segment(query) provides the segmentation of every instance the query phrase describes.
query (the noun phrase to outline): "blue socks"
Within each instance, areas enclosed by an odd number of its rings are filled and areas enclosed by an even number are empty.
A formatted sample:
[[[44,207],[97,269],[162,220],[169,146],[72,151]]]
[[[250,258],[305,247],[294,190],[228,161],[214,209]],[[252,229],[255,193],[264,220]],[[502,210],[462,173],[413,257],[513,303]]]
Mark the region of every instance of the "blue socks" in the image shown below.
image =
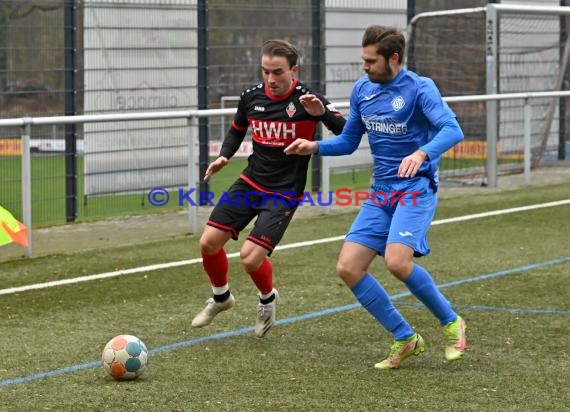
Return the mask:
[[[365,309],[388,331],[393,335],[395,340],[403,340],[411,337],[415,332],[393,305],[388,294],[378,281],[367,272],[364,277],[351,289],[356,298]]]
[[[453,310],[449,302],[439,290],[427,270],[415,263],[411,274],[404,282],[411,293],[423,303],[438,319],[441,325],[443,326],[456,320],[457,315]]]
[[[366,273],[364,277],[351,289],[357,300],[383,327],[393,335],[395,340],[402,340],[411,337],[415,332],[394,306],[382,285],[370,274]],[[438,319],[442,326],[457,320],[457,315],[453,310],[450,303],[439,290],[428,272],[421,265],[415,264],[412,273],[404,282],[412,294],[418,298]]]

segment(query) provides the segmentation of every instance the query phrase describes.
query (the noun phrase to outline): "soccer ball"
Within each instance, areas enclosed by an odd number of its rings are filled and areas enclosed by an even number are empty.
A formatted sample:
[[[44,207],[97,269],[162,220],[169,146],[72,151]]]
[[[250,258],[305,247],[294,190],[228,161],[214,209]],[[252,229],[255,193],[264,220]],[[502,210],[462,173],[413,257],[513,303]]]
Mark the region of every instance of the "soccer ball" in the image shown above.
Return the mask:
[[[148,351],[146,346],[140,339],[135,336],[129,335],[118,335],[110,340],[105,346],[102,355],[102,361],[105,368],[111,377],[117,380],[128,380],[135,379],[142,374],[146,367],[148,362]]]

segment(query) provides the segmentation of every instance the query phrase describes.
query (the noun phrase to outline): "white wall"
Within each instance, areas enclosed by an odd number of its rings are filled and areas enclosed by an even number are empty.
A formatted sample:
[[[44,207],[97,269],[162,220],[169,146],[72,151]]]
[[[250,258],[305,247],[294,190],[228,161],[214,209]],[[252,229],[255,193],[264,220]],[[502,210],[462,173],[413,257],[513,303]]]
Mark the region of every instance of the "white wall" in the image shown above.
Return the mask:
[[[108,112],[132,112],[193,109],[197,107],[197,0],[122,0],[116,1],[86,0],[84,8],[84,91],[84,114],[96,114]],[[144,190],[149,188],[184,186],[187,182],[187,154],[188,130],[185,120],[162,120],[164,121],[86,124],[84,129],[85,149],[85,195],[102,193]]]

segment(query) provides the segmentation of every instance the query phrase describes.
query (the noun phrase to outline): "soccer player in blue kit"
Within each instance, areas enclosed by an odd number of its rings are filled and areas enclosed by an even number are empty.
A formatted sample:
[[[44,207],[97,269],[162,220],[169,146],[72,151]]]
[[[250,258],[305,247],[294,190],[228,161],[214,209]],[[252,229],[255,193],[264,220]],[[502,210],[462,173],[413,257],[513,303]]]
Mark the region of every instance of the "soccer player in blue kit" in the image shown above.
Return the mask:
[[[398,368],[406,358],[424,352],[424,339],[415,331],[394,306],[384,288],[367,270],[377,254],[383,256],[387,269],[407,287],[432,313],[440,322],[447,340],[445,356],[449,362],[463,358],[467,347],[465,322],[453,309],[450,303],[439,290],[428,271],[414,261],[414,257],[426,256],[430,251],[427,240],[427,235],[437,207],[438,172],[440,156],[464,138],[463,133],[453,112],[443,100],[433,81],[405,69],[402,64],[405,47],[405,37],[397,28],[374,25],[367,28],[362,39],[362,58],[365,75],[355,83],[350,100],[350,115],[341,135],[322,141],[295,140],[284,152],[293,155],[317,153],[322,156],[334,156],[350,154],[358,147],[363,134],[367,132],[374,164],[374,182],[371,188],[371,197],[365,202],[347,234],[338,259],[337,273],[362,305],[394,338],[388,357],[374,366],[381,370]]]

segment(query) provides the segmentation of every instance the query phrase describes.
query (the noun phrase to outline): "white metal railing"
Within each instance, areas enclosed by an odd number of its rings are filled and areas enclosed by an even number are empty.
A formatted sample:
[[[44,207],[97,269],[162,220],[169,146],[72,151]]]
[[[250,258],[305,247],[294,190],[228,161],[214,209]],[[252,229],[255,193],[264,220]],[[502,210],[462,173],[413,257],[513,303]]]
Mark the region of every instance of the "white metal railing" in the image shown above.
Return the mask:
[[[41,117],[26,117],[10,119],[0,119],[0,127],[21,127],[22,167],[22,202],[23,222],[28,228],[28,238],[29,244],[24,253],[28,257],[32,255],[31,170],[30,135],[33,125],[45,125],[95,123],[121,121],[171,119],[188,119],[188,187],[199,187],[199,141],[196,134],[199,118],[230,115],[235,113],[236,109],[217,109],[114,114]],[[446,102],[463,102],[509,100],[520,99],[524,100],[524,174],[526,183],[530,183],[531,141],[531,133],[530,126],[532,111],[530,99],[550,97],[555,98],[570,96],[570,91],[555,91],[553,92],[535,92],[445,97]],[[334,168],[326,159],[323,163],[322,178],[322,190],[327,193],[330,189],[329,171]],[[189,228],[191,233],[196,233],[198,227],[196,206],[189,205]],[[490,135],[487,139],[495,139],[493,142],[487,141],[487,151],[496,145],[496,135]],[[349,102],[339,102],[333,104],[338,108],[349,108]],[[488,167],[487,174],[490,170],[495,172],[494,181],[496,181],[497,168],[495,164],[493,167]],[[189,195],[196,204],[196,191]],[[327,206],[323,207],[328,210]]]
[[[153,120],[164,119],[188,119],[188,187],[199,187],[199,140],[195,134],[198,127],[198,119],[202,117],[208,117],[233,114],[237,109],[229,109],[219,110],[198,110],[155,112],[88,115],[41,117],[27,117],[12,119],[0,119],[0,127],[21,127],[22,167],[22,221],[28,228],[28,246],[25,250],[24,255],[30,258],[33,249],[32,238],[32,228],[31,167],[30,139],[32,126],[37,125],[51,125],[112,122],[119,121]],[[198,226],[196,207],[189,204],[189,228],[191,233],[196,233]],[[190,193],[190,197],[196,205],[196,191]]]

